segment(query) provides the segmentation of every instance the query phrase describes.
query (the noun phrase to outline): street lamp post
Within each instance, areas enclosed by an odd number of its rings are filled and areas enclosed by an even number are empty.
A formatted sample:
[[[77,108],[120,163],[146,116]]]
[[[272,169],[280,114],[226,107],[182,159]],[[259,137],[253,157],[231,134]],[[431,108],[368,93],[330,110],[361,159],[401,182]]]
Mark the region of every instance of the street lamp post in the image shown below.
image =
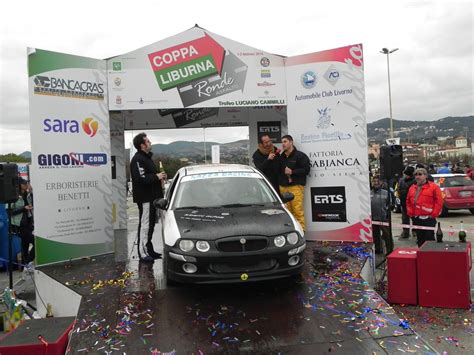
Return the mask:
[[[398,48],[397,48],[390,50],[386,48],[383,48],[379,53],[386,54],[387,58],[388,79],[389,97],[390,118],[390,138],[394,138],[393,129],[393,122],[392,111],[391,94],[390,75],[389,57],[389,53],[390,54],[398,50]]]

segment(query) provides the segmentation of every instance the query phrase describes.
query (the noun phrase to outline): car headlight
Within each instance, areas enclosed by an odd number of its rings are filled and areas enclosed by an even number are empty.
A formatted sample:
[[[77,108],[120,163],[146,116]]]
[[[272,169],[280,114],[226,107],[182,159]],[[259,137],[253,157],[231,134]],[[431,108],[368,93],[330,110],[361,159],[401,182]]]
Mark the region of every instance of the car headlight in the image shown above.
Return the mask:
[[[179,243],[179,247],[183,252],[187,252],[191,251],[194,247],[194,242],[190,240],[181,240]]]
[[[292,232],[287,235],[287,239],[289,244],[294,245],[298,242],[298,234],[296,232]]]
[[[283,236],[278,236],[274,238],[274,243],[276,247],[283,247],[285,245],[286,241],[285,237]]]
[[[206,252],[210,250],[210,246],[208,242],[206,241],[197,241],[196,244],[196,249],[201,252]]]

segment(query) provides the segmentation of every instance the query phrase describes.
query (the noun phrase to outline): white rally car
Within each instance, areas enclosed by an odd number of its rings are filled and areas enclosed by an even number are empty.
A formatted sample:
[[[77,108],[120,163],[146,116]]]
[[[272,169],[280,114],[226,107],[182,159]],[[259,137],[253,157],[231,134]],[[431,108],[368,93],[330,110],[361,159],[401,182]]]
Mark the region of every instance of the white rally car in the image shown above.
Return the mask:
[[[156,207],[162,210],[160,214],[164,249],[164,270],[167,281],[201,283],[240,282],[280,278],[300,273],[304,263],[302,255],[306,244],[301,226],[285,207],[284,202],[291,201],[295,196],[286,192],[281,199],[264,176],[256,169],[249,166],[228,164],[213,164],[181,168],[176,174],[173,181],[164,198],[154,202]]]

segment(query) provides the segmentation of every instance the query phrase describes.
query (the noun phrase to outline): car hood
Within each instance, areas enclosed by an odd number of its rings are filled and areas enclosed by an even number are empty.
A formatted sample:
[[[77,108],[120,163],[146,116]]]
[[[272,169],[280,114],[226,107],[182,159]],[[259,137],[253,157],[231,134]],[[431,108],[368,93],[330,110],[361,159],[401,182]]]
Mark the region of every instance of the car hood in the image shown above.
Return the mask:
[[[296,229],[292,220],[285,209],[279,206],[251,206],[247,207],[219,208],[212,208],[177,210],[173,210],[175,219],[181,238],[186,238],[206,240],[214,240],[220,238],[229,236],[250,235],[263,235],[270,236],[293,231]]]

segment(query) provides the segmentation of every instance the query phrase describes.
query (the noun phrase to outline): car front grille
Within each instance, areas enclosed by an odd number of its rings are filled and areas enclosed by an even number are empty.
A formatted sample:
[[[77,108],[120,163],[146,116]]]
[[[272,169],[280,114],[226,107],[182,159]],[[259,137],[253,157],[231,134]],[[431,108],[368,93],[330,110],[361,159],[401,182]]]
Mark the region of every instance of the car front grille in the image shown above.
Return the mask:
[[[219,240],[216,243],[218,250],[222,252],[240,252],[257,251],[262,250],[266,248],[268,244],[268,239],[264,237],[232,237]]]
[[[221,274],[230,273],[237,273],[250,272],[265,271],[274,268],[277,263],[277,259],[266,259],[255,262],[249,263],[242,262],[242,260],[234,262],[216,263],[212,263],[209,267],[212,272]]]

